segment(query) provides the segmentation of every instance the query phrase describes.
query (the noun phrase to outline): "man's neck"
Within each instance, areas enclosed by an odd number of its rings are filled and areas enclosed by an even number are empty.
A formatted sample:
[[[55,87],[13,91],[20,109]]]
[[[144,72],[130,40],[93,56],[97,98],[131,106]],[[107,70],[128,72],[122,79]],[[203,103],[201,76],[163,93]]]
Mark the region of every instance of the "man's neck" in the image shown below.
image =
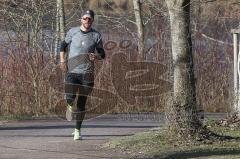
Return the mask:
[[[87,32],[91,30],[91,26],[89,29],[87,29],[81,25],[80,28],[83,32]]]

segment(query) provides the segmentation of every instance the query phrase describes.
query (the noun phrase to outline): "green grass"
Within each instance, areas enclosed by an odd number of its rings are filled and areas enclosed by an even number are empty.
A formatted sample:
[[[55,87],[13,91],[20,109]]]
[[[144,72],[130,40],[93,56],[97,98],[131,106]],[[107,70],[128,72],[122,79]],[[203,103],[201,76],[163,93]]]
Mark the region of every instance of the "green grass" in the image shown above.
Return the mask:
[[[165,138],[166,130],[161,129],[158,130],[140,133],[132,136],[119,138],[113,140],[105,144],[107,147],[115,149],[120,149],[121,151],[128,152],[130,156],[139,157],[144,157],[164,159],[206,159],[240,159],[240,140],[218,141],[208,144],[203,144],[183,146],[169,144]],[[209,128],[219,134],[235,137],[240,137],[240,129],[235,129],[233,130],[229,128],[217,127]]]

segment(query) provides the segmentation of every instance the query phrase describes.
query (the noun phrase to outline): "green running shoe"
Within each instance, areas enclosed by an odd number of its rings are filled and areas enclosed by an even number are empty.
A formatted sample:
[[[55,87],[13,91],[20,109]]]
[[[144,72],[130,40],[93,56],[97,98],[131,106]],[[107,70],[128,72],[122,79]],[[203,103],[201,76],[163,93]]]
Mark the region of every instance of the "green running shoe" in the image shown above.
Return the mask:
[[[81,131],[77,129],[75,129],[74,134],[74,140],[82,140],[81,133]]]
[[[72,115],[73,109],[74,108],[70,105],[67,106],[66,114],[66,118],[68,121],[72,121],[73,117]]]

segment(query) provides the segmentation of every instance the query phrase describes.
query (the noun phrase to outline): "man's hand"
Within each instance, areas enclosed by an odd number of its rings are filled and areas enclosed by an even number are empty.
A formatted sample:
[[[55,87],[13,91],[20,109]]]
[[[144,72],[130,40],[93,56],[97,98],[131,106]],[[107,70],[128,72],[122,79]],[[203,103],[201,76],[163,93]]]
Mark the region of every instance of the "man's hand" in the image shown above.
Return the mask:
[[[67,66],[65,62],[60,62],[60,66],[61,70],[65,73],[67,72]]]
[[[95,61],[93,60],[97,59],[97,55],[94,53],[90,53],[89,56],[90,61]]]

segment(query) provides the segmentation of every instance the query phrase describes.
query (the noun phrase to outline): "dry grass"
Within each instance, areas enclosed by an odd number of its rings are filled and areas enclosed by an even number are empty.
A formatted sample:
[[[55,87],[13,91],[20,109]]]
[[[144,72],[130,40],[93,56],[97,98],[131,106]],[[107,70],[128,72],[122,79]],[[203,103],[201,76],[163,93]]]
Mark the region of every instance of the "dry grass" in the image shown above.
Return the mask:
[[[213,127],[213,131],[222,135],[232,136],[231,137],[237,138],[233,140],[214,141],[211,143],[199,143],[195,145],[174,145],[169,143],[166,138],[167,132],[163,129],[139,133],[132,136],[114,139],[104,145],[106,147],[121,150],[121,151],[129,154],[133,158],[141,158],[172,159],[170,158],[179,159],[184,159],[188,158],[195,159],[220,159],[218,158],[238,159],[240,156],[240,149],[239,144],[240,130],[232,130],[228,128],[220,127]]]

